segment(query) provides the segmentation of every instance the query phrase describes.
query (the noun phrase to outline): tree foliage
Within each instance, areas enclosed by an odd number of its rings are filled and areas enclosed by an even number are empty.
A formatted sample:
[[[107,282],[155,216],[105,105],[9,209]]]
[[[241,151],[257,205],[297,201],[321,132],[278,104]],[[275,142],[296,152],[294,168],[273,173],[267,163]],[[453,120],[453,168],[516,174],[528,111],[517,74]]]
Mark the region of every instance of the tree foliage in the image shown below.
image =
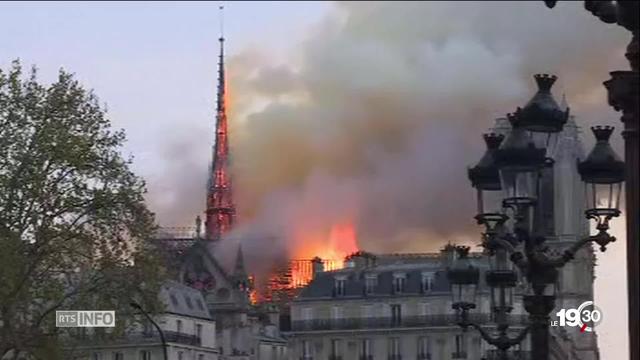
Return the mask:
[[[124,132],[112,130],[109,120],[94,94],[86,90],[68,72],[60,71],[57,80],[49,85],[39,84],[35,68],[26,76],[17,60],[8,70],[0,69],[0,359],[4,354],[22,352],[38,357],[38,352],[59,345],[61,328],[55,328],[55,310],[116,310],[116,334],[128,326],[131,310],[129,303],[134,300],[144,304],[151,311],[158,309],[157,294],[163,273],[159,262],[147,241],[154,230],[153,214],[144,205],[145,183],[129,170],[130,160],[123,159],[120,150],[125,139]]]

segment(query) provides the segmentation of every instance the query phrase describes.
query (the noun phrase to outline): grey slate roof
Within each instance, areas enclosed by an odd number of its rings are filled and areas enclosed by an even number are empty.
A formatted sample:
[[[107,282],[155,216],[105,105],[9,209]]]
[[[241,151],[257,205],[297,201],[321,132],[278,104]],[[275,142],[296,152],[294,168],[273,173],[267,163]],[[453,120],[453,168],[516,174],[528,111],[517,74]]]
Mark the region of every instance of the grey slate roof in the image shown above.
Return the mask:
[[[296,300],[310,300],[316,298],[331,298],[335,296],[335,287],[336,277],[346,276],[345,289],[345,295],[341,298],[368,298],[392,296],[399,295],[394,292],[393,285],[394,273],[403,273],[406,277],[403,295],[422,295],[422,272],[428,272],[433,273],[431,293],[449,292],[450,288],[445,269],[439,261],[432,257],[417,263],[413,257],[407,262],[403,262],[400,256],[399,260],[394,263],[387,263],[382,265],[364,268],[345,269],[320,273],[301,291]],[[365,278],[368,274],[377,274],[377,285],[371,294],[365,294]],[[483,258],[474,258],[471,262],[483,271],[486,267]],[[484,281],[481,275],[481,287]]]
[[[213,319],[207,308],[206,303],[202,294],[199,290],[190,287],[179,283],[175,281],[168,281],[164,283],[160,292],[160,299],[165,305],[165,312],[185,316],[209,319]]]

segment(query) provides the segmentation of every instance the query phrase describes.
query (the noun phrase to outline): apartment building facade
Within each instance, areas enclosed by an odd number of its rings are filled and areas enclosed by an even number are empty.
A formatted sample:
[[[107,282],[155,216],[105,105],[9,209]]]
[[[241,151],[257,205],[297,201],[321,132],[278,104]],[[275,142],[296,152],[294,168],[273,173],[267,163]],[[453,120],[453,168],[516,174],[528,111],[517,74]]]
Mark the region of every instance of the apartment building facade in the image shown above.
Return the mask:
[[[219,360],[219,350],[216,343],[216,325],[206,306],[205,301],[200,291],[173,281],[168,281],[162,286],[159,296],[165,307],[165,312],[153,316],[153,320],[160,328],[165,341],[163,345],[160,334],[153,324],[141,317],[140,325],[133,328],[120,338],[99,339],[89,336],[85,339],[74,339],[66,349],[66,358],[76,360],[164,360],[164,352],[166,347],[167,360]]]
[[[453,255],[451,247],[445,247],[440,254],[424,254],[381,256],[374,259],[368,255],[352,257],[344,270],[317,273],[314,279],[293,303],[291,308],[292,326],[289,351],[294,355],[289,359],[302,360],[434,360],[461,359],[478,360],[495,358],[496,352],[482,340],[478,332],[471,329],[464,331],[458,326],[451,309],[451,298],[446,273],[446,268]],[[481,283],[478,311],[471,316],[472,321],[492,329],[487,288]],[[526,317],[520,301],[516,301],[510,320],[514,332],[526,326]],[[522,344],[523,348],[514,348],[512,359],[528,359],[528,344]],[[473,258],[479,268],[486,268],[481,257]]]

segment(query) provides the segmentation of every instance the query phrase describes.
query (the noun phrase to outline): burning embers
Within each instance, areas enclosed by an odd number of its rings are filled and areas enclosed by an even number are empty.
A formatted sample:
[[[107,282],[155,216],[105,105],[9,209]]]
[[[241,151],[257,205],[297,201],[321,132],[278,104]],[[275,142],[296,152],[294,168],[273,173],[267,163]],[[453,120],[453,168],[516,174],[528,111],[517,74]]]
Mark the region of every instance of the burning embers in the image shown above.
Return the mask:
[[[321,260],[323,272],[344,268],[344,259],[349,255],[358,251],[355,227],[352,222],[341,222],[333,225],[324,235],[320,232],[314,233],[308,232],[297,238],[298,239],[294,244],[298,246],[292,251],[295,259],[275,268],[263,288],[258,290],[257,302],[286,302],[295,297],[299,289],[305,286],[312,280],[314,271],[314,261]]]

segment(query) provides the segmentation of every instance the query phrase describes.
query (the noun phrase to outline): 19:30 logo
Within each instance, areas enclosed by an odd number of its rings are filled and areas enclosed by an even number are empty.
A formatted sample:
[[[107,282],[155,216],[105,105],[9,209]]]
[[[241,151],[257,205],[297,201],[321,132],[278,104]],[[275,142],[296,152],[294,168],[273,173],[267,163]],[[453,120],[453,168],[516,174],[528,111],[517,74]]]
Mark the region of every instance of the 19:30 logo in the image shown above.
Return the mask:
[[[552,321],[551,326],[562,326],[579,327],[581,332],[592,332],[595,326],[599,325],[603,317],[602,311],[591,301],[586,301],[579,306],[578,309],[562,309],[556,313],[560,321]]]

